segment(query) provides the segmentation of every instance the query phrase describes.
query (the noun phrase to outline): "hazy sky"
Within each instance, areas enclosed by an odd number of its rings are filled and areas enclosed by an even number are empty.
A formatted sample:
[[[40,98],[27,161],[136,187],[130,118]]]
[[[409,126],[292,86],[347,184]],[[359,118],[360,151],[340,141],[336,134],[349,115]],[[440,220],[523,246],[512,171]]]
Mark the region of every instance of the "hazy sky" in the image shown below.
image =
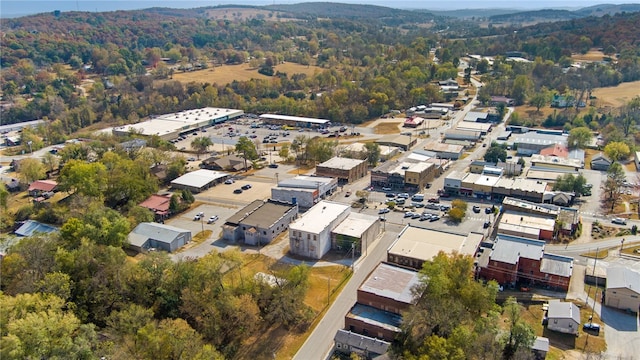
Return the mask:
[[[0,17],[12,17],[45,12],[50,12],[54,10],[69,11],[108,11],[141,9],[151,7],[189,8],[227,4],[250,5],[289,4],[307,2],[311,0],[109,0],[0,0]],[[440,1],[428,0],[424,1],[412,0],[334,0],[331,2],[378,5],[404,9],[409,8],[416,8],[436,10],[448,10],[470,8],[536,9],[547,8],[575,9],[609,2],[601,0],[539,0],[535,1],[501,0],[466,0]],[[623,3],[631,3],[632,1],[623,1]]]

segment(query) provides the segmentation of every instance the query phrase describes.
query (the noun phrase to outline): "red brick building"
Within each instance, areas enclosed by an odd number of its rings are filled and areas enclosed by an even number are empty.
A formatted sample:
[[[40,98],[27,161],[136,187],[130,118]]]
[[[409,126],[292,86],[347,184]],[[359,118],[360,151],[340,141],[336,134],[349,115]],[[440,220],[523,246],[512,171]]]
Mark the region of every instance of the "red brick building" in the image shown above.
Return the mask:
[[[491,280],[492,279],[503,285],[530,285],[547,286],[567,291],[572,272],[573,258],[544,253],[545,241],[502,235],[498,235],[492,249],[483,261],[479,261],[480,277]]]

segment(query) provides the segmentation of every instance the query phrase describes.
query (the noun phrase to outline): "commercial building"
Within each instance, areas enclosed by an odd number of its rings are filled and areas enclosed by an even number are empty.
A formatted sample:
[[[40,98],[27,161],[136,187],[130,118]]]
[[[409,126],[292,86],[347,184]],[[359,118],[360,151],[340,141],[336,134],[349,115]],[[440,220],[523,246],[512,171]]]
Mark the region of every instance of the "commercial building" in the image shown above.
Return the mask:
[[[341,157],[365,159],[367,155],[365,145],[365,143],[359,142],[348,144],[343,146],[341,145],[339,149],[339,153]],[[390,146],[383,145],[379,145],[380,155],[380,160],[384,161],[388,160],[399,153],[399,148]]]
[[[315,174],[318,176],[330,177],[338,179],[338,183],[350,183],[365,176],[368,171],[368,165],[366,160],[362,160],[338,157],[334,157],[316,166]]]
[[[488,134],[492,129],[492,124],[490,123],[468,122],[460,122],[456,127],[457,130],[464,131],[471,131],[475,132],[479,131],[483,136]]]
[[[525,133],[516,135],[513,141],[514,144],[517,148],[517,154],[526,156],[540,153],[540,151],[552,145],[558,144],[562,146],[567,146],[567,141],[568,135],[564,134],[553,134],[530,131]]]
[[[245,170],[245,165],[251,169],[252,163],[239,156],[231,154],[233,155],[229,155],[220,157],[211,157],[206,159],[201,162],[201,167],[208,170],[225,171],[231,171],[233,172]]]
[[[425,146],[423,150],[434,152],[438,158],[451,159],[458,160],[462,155],[465,147],[461,145],[457,145],[435,142],[434,143],[430,143]]]
[[[555,235],[555,217],[526,213],[522,213],[510,211],[504,211],[501,215],[497,227],[498,234],[507,235],[537,240],[552,240]]]
[[[615,267],[607,268],[606,277],[605,305],[616,308],[635,312],[640,312],[640,273],[629,268]]]
[[[290,248],[291,253],[305,257],[315,259],[320,259],[331,249],[331,231],[341,223],[349,214],[351,209],[349,205],[336,203],[324,200],[316,204],[289,226]]]
[[[565,291],[567,291],[572,273],[573,263],[573,258],[544,253],[545,241],[537,240],[498,234],[490,252],[484,251],[478,259],[479,276],[488,280],[495,280],[501,284],[513,286],[520,285],[536,285],[547,286]]]
[[[387,146],[396,147],[406,151],[412,148],[417,142],[417,138],[409,135],[389,135],[381,138],[375,141],[378,144]]]
[[[421,117],[414,116],[412,117],[407,117],[404,122],[403,126],[405,127],[416,128],[422,124],[425,120],[425,119]]]
[[[400,232],[397,238],[387,250],[387,260],[388,262],[420,270],[424,262],[430,261],[441,251],[450,254],[455,252],[459,254],[474,256],[479,245],[483,238],[483,234],[473,232],[468,234],[461,234],[450,232],[428,229],[409,224]]]
[[[191,241],[192,236],[191,231],[164,224],[143,222],[139,224],[129,233],[128,237],[129,247],[138,252],[143,252],[153,248],[170,252],[175,251],[186,244]]]
[[[537,203],[515,198],[508,197],[503,199],[502,204],[503,212],[513,211],[523,213],[531,214],[554,219],[555,223],[561,226],[558,229],[563,235],[572,235],[577,229],[580,222],[580,217],[577,209],[543,203]]]
[[[580,309],[574,304],[570,302],[562,302],[559,300],[550,300],[548,304],[547,317],[547,329],[555,331],[570,334],[578,334],[580,325]]]
[[[148,120],[133,124],[116,127],[112,129],[113,135],[121,135],[125,136],[134,133],[144,136],[152,136],[156,135],[165,140],[169,140],[177,138],[182,135],[232,119],[242,116],[244,114],[243,110],[220,108],[207,107],[205,108],[189,110],[180,112],[155,116]]]
[[[335,335],[334,340],[336,350],[348,356],[355,352],[360,358],[370,360],[376,359],[387,353],[391,343],[374,337],[367,336],[349,331],[340,329]]]
[[[271,200],[264,201],[260,200],[255,200],[227,219],[222,227],[223,231],[223,239],[232,242],[243,242],[248,245],[263,245],[268,244],[281,233],[288,229],[289,224],[297,218],[298,214],[298,208],[296,204],[282,202]]]
[[[482,135],[482,131],[477,131],[463,130],[454,129],[450,130],[446,130],[444,135],[444,139],[449,140],[460,140],[476,142],[480,139]]]
[[[296,204],[302,209],[307,209],[311,207],[321,200],[334,193],[337,188],[337,179],[328,177],[304,176],[299,176],[289,179],[281,180],[278,184],[278,186],[271,189],[271,198],[275,200]]]
[[[402,162],[398,161],[389,161],[382,164],[375,168],[371,172],[371,182],[372,186],[389,187],[393,189],[417,192],[426,187],[436,176],[438,167],[432,163],[412,161],[407,160]]]
[[[202,192],[217,184],[225,181],[225,179],[229,177],[229,174],[212,170],[200,169],[181,176],[171,181],[171,187],[178,189],[187,189],[194,193]]]
[[[357,213],[350,213],[346,218],[331,231],[331,239],[332,249],[347,253],[352,252],[354,256],[359,256],[367,251],[368,247],[373,243],[380,233],[380,222],[378,218],[374,216]]]
[[[539,154],[533,154],[530,159],[531,167],[538,170],[542,169],[560,172],[574,173],[583,168],[584,164],[580,160],[574,159],[564,158],[556,156],[547,156]]]
[[[486,112],[470,111],[465,115],[463,121],[468,122],[478,122],[482,123],[484,122],[488,122],[488,115],[490,115]]]
[[[265,124],[284,125],[302,128],[324,128],[331,125],[330,120],[313,118],[283,115],[268,114],[259,115],[259,119]]]

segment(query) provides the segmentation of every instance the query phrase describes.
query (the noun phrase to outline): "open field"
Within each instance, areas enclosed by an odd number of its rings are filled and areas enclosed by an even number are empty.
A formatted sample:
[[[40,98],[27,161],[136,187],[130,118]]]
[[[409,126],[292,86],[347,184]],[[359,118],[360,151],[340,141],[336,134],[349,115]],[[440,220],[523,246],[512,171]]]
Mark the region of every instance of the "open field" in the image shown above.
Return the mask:
[[[401,122],[381,122],[374,126],[374,133],[377,134],[395,134],[399,132],[399,126],[403,123]]]
[[[172,78],[183,83],[195,82],[208,83],[227,84],[236,81],[247,81],[251,79],[262,79],[266,80],[271,79],[271,77],[260,74],[256,68],[251,68],[248,63],[237,65],[224,65],[201,70],[186,72],[175,73]],[[324,70],[316,66],[309,66],[292,63],[284,63],[273,67],[278,71],[285,73],[290,76],[297,73],[305,74],[310,77],[315,73]]]
[[[211,19],[221,20],[242,21],[253,19],[260,19],[272,21],[291,21],[295,19],[284,18],[280,17],[283,13],[277,11],[273,11],[250,8],[243,8],[239,7],[237,8],[219,8],[206,10],[206,16]]]
[[[614,87],[595,88],[591,94],[596,97],[596,103],[598,107],[620,107],[635,97],[640,96],[640,81],[633,82],[627,82]]]
[[[584,61],[589,62],[598,61],[602,61],[606,56],[602,51],[594,49],[590,49],[586,54],[572,54],[570,58],[574,61]]]

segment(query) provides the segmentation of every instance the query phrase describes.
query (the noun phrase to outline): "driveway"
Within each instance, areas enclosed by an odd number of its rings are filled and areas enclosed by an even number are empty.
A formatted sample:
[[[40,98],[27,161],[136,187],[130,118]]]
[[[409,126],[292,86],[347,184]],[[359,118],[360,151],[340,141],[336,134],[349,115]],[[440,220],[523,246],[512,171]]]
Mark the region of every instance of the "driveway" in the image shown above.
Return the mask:
[[[629,314],[625,312],[596,304],[596,310],[605,325],[605,338],[607,345],[606,355],[608,359],[629,360],[638,359],[640,355],[640,335],[638,318],[637,314]]]

